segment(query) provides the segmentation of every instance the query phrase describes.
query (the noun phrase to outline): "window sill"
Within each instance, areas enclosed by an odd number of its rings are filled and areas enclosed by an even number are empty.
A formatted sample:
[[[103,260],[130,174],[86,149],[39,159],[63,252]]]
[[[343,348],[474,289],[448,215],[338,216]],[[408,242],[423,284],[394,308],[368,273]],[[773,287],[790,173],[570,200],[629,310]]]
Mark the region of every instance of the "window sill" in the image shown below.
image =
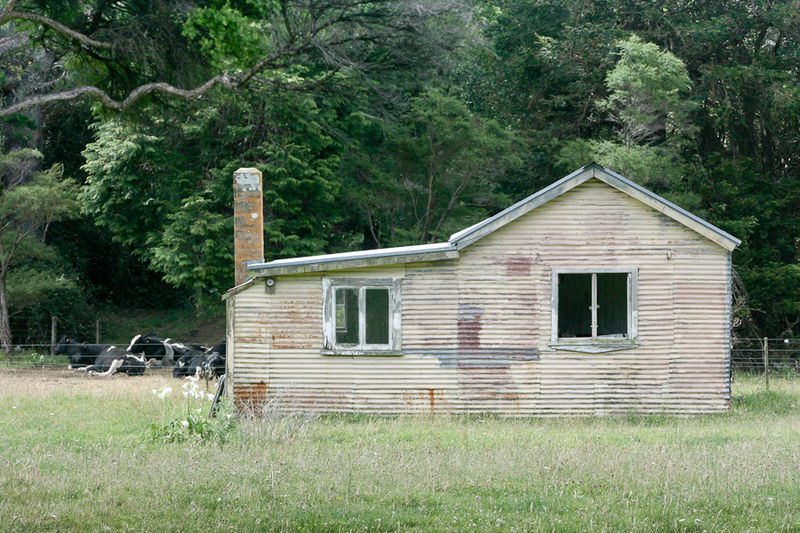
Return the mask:
[[[598,342],[592,343],[591,341],[577,342],[563,342],[549,343],[549,347],[557,350],[587,353],[602,353],[625,350],[637,348],[641,345],[637,342],[630,341],[620,342]]]
[[[393,357],[402,356],[404,352],[397,350],[378,350],[370,349],[366,350],[358,349],[338,349],[336,350],[322,349],[319,354],[326,356],[362,356],[366,357],[379,356],[383,357],[384,356]]]

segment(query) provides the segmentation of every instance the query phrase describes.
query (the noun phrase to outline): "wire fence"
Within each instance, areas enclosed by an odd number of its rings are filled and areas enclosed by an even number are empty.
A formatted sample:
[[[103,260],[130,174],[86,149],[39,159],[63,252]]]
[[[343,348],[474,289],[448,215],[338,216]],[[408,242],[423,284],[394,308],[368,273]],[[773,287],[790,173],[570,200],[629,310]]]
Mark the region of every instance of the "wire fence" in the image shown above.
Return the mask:
[[[789,377],[800,377],[800,338],[737,338],[732,341],[730,356],[730,366],[732,371],[757,375],[779,375]],[[68,356],[56,354],[58,341],[54,323],[50,332],[52,336],[50,342],[29,342],[15,343],[8,352],[0,348],[0,367],[55,367],[69,365]],[[107,345],[112,344],[121,348],[127,348],[132,339],[115,339],[115,342],[102,341]],[[194,342],[190,339],[179,339],[183,344],[201,346],[202,343]],[[93,346],[96,339],[82,339]]]

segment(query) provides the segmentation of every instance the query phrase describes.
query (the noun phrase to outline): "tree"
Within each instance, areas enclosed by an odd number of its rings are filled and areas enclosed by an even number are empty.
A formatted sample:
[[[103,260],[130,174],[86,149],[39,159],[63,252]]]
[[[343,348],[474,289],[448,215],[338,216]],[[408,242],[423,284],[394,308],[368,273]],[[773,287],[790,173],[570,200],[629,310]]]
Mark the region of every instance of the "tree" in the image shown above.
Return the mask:
[[[608,72],[605,81],[609,94],[607,98],[600,102],[599,107],[609,113],[609,119],[618,125],[620,141],[627,148],[636,145],[658,145],[685,136],[690,129],[688,115],[692,107],[691,101],[686,98],[692,86],[685,64],[671,52],[660,49],[657,45],[643,41],[636,34],[617,43],[620,57],[613,69]]]
[[[349,190],[352,200],[357,204],[374,246],[428,242],[445,238],[454,231],[481,219],[488,213],[508,203],[508,198],[498,190],[498,182],[504,174],[511,172],[520,165],[521,140],[511,131],[500,127],[495,121],[483,119],[470,111],[459,99],[438,89],[429,89],[410,99],[410,109],[398,125],[386,125],[386,138],[381,140],[381,148],[370,161],[362,158],[347,170],[357,181],[351,184]]]
[[[328,132],[334,111],[311,95],[277,90],[255,91],[244,89],[238,97],[223,95],[175,109],[154,106],[144,110],[136,123],[117,117],[95,125],[96,138],[85,150],[87,181],[80,196],[83,211],[99,225],[108,228],[118,242],[131,248],[150,268],[163,274],[171,284],[192,290],[198,307],[233,285],[232,201],[232,174],[240,166],[260,167],[264,174],[266,255],[273,258],[322,253],[329,243],[328,236],[341,208],[335,201],[342,177],[337,173],[340,146]]]
[[[692,129],[689,116],[694,104],[687,98],[692,85],[684,63],[673,54],[634,35],[625,40],[618,41],[619,59],[613,69],[608,72],[605,81],[609,96],[597,103],[598,109],[606,113],[609,121],[615,125],[613,139],[577,139],[568,141],[560,153],[559,159],[564,169],[576,168],[594,160],[637,181],[687,208],[695,208],[699,200],[697,196],[688,192],[680,184],[687,179],[688,167],[683,158],[682,149],[692,142]]]
[[[55,166],[46,171],[37,173],[29,182],[14,185],[0,191],[0,343],[7,352],[12,342],[10,324],[8,290],[9,276],[21,251],[26,247],[35,249],[39,245],[43,244],[49,227],[52,222],[69,217],[77,212],[76,196],[77,192],[76,184],[70,179],[61,179],[61,167]],[[44,280],[38,277],[29,277],[24,291],[22,286],[17,287],[18,292],[41,292],[41,286]],[[15,159],[16,154],[12,152],[0,155],[0,168]]]
[[[432,3],[424,9],[407,0],[378,0],[370,3],[357,0],[279,0],[271,3],[248,0],[219,0],[203,3],[186,0],[166,0],[162,2],[64,0],[57,2],[30,0],[8,0],[0,12],[0,26],[14,24],[7,39],[50,55],[62,67],[15,101],[5,102],[0,110],[0,119],[43,104],[90,96],[108,109],[125,110],[146,96],[168,95],[185,99],[199,99],[217,86],[232,90],[255,84],[300,91],[323,82],[339,71],[358,72],[400,63],[414,63],[426,22],[453,5]]]

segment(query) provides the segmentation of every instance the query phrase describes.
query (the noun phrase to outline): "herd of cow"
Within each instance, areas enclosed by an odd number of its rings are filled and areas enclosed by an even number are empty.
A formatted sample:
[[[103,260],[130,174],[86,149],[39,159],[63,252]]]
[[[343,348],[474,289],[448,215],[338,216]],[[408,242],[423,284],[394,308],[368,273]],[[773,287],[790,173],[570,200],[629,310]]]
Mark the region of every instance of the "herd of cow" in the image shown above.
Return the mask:
[[[156,367],[173,368],[173,376],[177,378],[194,376],[219,377],[225,373],[226,346],[225,341],[212,347],[193,344],[186,344],[169,339],[162,339],[153,334],[141,334],[134,337],[126,349],[111,345],[91,344],[75,341],[65,337],[60,340],[55,350],[55,354],[68,356],[70,363],[68,368],[87,372],[90,376],[109,376],[118,372],[130,375],[142,375],[147,368]]]

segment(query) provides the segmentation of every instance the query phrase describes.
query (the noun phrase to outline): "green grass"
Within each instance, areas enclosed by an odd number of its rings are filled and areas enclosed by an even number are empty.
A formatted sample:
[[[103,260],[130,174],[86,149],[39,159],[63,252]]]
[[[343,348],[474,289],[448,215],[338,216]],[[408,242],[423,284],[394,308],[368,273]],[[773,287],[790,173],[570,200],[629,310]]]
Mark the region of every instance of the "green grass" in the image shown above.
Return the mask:
[[[29,369],[55,365],[64,367],[70,364],[67,356],[51,356],[49,352],[49,347],[43,347],[39,349],[25,349],[18,352],[15,351],[10,354],[0,348],[0,370],[5,369],[16,369],[25,368]]]
[[[86,378],[66,378],[60,386],[36,388],[19,382],[29,378],[17,374],[0,380],[0,473],[0,530],[27,531],[201,531],[218,530],[251,531],[800,531],[800,380],[774,379],[768,393],[760,379],[737,375],[731,413],[690,418],[638,417],[587,419],[514,419],[459,417],[268,416],[258,421],[242,420],[223,447],[214,442],[157,443],[147,436],[152,423],[162,424],[185,413],[184,397],[174,394],[166,403],[154,397],[149,389],[181,384],[166,377],[90,381]]]

